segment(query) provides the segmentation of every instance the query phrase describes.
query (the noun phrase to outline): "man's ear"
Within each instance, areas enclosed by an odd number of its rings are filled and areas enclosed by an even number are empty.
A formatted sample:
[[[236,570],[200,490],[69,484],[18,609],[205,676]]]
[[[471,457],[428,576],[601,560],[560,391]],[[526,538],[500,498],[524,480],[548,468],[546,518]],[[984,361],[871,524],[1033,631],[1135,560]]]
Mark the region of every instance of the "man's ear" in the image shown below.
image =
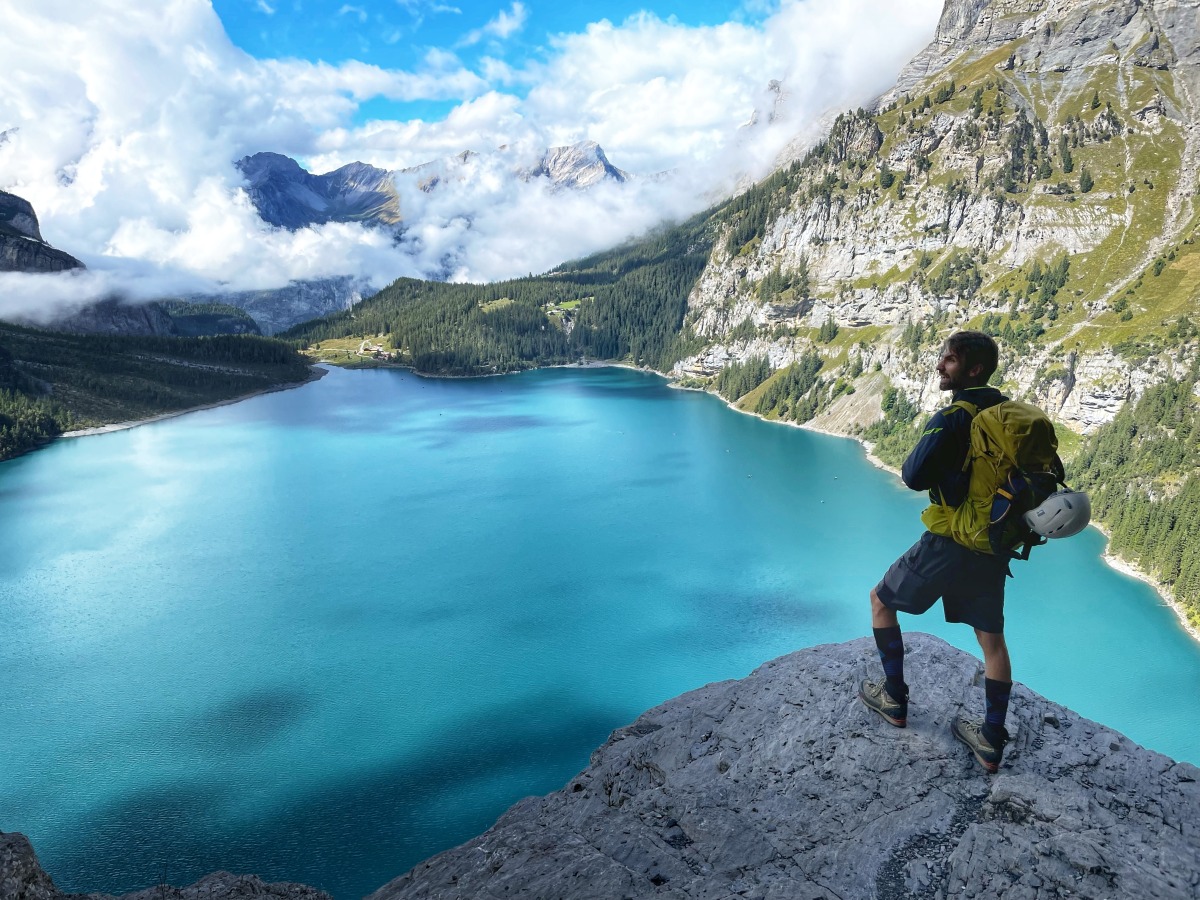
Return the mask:
[[[984,369],[984,363],[974,364],[968,372],[968,377],[974,380],[979,380],[983,373]]]

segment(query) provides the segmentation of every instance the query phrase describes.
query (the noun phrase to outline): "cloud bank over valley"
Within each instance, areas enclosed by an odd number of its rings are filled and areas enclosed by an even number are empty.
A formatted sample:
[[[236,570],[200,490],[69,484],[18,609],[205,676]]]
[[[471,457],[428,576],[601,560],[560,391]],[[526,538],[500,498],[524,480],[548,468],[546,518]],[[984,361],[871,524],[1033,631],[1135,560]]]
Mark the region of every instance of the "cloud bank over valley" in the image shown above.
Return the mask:
[[[616,23],[600,18],[580,32],[538,36],[541,52],[513,63],[505,59],[505,42],[529,28],[531,3],[498,4],[483,27],[463,27],[459,40],[386,68],[354,60],[331,63],[293,58],[257,58],[235,46],[208,0],[45,2],[8,9],[0,49],[13,76],[0,85],[0,186],[34,203],[46,241],[82,259],[90,272],[76,276],[4,277],[0,287],[0,315],[50,305],[72,305],[118,291],[134,299],[207,292],[271,289],[295,280],[354,273],[367,276],[379,288],[399,276],[491,280],[542,271],[698,211],[746,178],[765,175],[786,145],[832,111],[864,104],[890,86],[901,66],[933,37],[941,0],[788,0],[717,26],[693,26],[645,12]],[[316,175],[356,161],[395,171],[445,159],[468,150],[476,152],[428,193],[417,178],[397,178],[403,236],[357,223],[333,222],[291,231],[264,223],[251,203],[235,161],[264,150],[291,156]],[[636,175],[628,182],[603,181],[583,190],[555,189],[548,179],[513,176],[548,149],[589,140],[599,143],[614,166]],[[449,113],[424,118],[364,120],[361,111],[380,101],[445,103]],[[363,20],[371,3],[328,13]]]

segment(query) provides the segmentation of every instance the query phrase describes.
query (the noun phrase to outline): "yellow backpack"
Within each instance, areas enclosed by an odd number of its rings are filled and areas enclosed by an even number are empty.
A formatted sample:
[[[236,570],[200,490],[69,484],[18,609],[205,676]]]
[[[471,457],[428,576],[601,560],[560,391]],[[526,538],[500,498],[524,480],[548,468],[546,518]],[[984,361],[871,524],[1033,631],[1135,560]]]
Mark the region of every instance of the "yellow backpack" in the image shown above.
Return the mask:
[[[968,496],[957,508],[936,502],[923,512],[922,520],[930,531],[948,536],[969,549],[1008,558],[1027,559],[1031,548],[1046,541],[1026,526],[1022,515],[1042,503],[1065,480],[1065,471],[1057,452],[1058,444],[1053,424],[1039,407],[1019,401],[1006,400],[982,410],[965,400],[953,403],[972,416],[969,447],[962,471],[969,473]]]

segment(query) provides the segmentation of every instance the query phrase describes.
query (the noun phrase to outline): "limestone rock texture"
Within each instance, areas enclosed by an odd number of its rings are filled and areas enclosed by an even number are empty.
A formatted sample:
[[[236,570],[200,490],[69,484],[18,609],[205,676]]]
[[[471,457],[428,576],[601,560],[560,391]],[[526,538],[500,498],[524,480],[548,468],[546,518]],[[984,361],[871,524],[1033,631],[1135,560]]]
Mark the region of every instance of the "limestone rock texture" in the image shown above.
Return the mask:
[[[572,145],[549,148],[536,167],[528,171],[519,173],[524,180],[541,177],[548,178],[556,189],[584,189],[605,180],[622,183],[630,179],[630,174],[612,165],[601,147],[595,141],[585,141]]]
[[[675,377],[711,377],[728,364],[766,355],[775,368],[818,346],[806,333],[831,320],[845,328],[868,329],[856,354],[867,367],[878,363],[889,380],[929,413],[945,402],[932,375],[936,355],[894,352],[906,322],[964,326],[1010,310],[998,287],[1016,270],[1067,255],[1075,273],[1096,268],[1116,244],[1131,247],[1118,270],[1065,291],[1055,301],[1080,318],[1069,333],[1033,342],[1003,375],[1073,430],[1086,433],[1111,420],[1120,406],[1189,363],[1199,350],[1194,343],[1172,358],[1147,360],[1084,341],[1096,320],[1125,300],[1139,304],[1140,273],[1181,241],[1193,242],[1200,187],[1200,0],[947,0],[933,40],[902,72],[895,87],[877,101],[877,113],[956,80],[960,100],[917,116],[909,103],[906,123],[889,125],[881,143],[878,125],[865,113],[834,125],[824,136],[825,162],[812,168],[770,214],[760,235],[740,247],[726,247],[724,232],[689,298],[685,323],[706,346],[673,367]],[[1088,105],[1094,91],[1115,109],[1114,134],[1086,137],[1079,158],[1118,138],[1133,147],[1160,143],[1151,185],[1141,161],[1111,153],[1105,190],[1078,191],[1079,167],[1066,174],[1056,147],[1065,122],[1097,113]],[[1054,175],[1011,192],[998,189],[1010,160],[1010,126],[978,139],[984,118],[962,108],[975,89],[994,91],[999,86],[1006,109],[1047,130],[1047,158],[1054,157]],[[977,259],[984,283],[977,292],[938,289],[917,274],[920,266],[943,264],[957,253]],[[772,271],[790,273],[805,270],[812,292],[800,302],[770,304],[758,289]],[[1154,191],[1161,222],[1146,222],[1144,210],[1124,201],[1136,189]],[[883,167],[905,182],[900,190],[879,186]],[[733,336],[746,321],[759,330],[751,342]],[[1053,181],[1072,182],[1068,200],[1056,195]],[[880,416],[865,410],[851,428],[868,425]],[[825,354],[844,365],[841,346]],[[865,170],[838,168],[849,159]],[[1066,377],[1044,378],[1062,368]]]
[[[1013,735],[999,774],[990,777],[947,730],[955,714],[982,715],[984,675],[978,660],[932,636],[909,633],[906,672],[912,691],[907,729],[893,728],[855,699],[859,679],[878,676],[878,658],[870,638],[803,650],[765,664],[745,679],[708,685],[647,712],[594,752],[590,765],[559,792],[519,802],[482,836],[433,858],[377,891],[369,900],[420,898],[760,898],[774,900],[848,900],[854,898],[1193,898],[1200,895],[1200,769],[1160,755],[1017,684],[1007,722]]]

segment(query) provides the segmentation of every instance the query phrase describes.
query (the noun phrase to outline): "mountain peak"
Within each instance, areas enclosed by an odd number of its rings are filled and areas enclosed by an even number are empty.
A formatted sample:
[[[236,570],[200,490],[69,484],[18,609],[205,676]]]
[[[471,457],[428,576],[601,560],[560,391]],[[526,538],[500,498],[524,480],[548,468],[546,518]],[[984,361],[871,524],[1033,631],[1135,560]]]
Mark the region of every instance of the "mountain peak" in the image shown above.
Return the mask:
[[[598,143],[590,139],[575,144],[550,148],[543,156],[538,166],[526,173],[526,178],[546,177],[558,188],[588,188],[606,179],[622,184],[631,178],[630,174],[613,166]]]
[[[242,158],[235,163],[236,168],[243,173],[253,185],[274,177],[282,177],[291,180],[301,180],[309,174],[293,159],[285,155],[272,152],[259,152]]]

